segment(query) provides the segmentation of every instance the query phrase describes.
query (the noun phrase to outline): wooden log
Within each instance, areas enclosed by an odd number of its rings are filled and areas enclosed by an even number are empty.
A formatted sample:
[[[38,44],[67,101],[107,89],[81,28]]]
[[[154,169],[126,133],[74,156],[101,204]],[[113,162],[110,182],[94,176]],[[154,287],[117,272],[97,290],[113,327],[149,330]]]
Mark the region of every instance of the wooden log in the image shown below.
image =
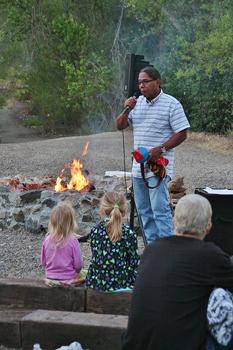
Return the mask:
[[[33,343],[40,343],[43,350],[51,350],[76,341],[80,343],[85,350],[87,348],[95,350],[121,350],[121,336],[127,325],[127,317],[119,315],[103,315],[91,313],[79,313],[43,310],[37,310],[25,316],[21,321],[22,339],[22,349],[32,349]]]
[[[49,287],[44,284],[43,280],[33,279],[27,279],[0,279],[0,304],[13,308],[40,309],[56,310],[79,311],[84,311],[85,307],[85,289],[81,287]]]
[[[25,316],[32,311],[26,310],[7,310],[1,309],[0,312],[0,344],[10,348],[19,348],[22,346],[21,341],[21,336],[20,321],[24,315]]]
[[[116,292],[112,293],[106,292],[101,292],[90,289],[87,289],[86,294],[86,312],[92,312],[104,314],[113,314],[128,315],[132,296],[132,292]]]

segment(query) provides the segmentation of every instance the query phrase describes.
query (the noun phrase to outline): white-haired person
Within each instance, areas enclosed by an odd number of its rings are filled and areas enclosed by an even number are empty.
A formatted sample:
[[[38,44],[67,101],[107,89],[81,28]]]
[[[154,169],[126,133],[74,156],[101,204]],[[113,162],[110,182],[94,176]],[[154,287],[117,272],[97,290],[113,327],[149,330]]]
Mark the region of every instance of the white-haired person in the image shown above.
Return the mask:
[[[176,207],[174,216],[175,236],[161,238],[146,247],[140,262],[132,299],[127,330],[123,336],[122,343],[122,350],[205,350],[207,346],[208,333],[207,326],[207,307],[210,294],[215,287],[223,288],[233,292],[233,268],[229,256],[213,243],[204,241],[204,237],[208,234],[212,226],[211,222],[212,210],[209,201],[205,198],[196,194],[190,194],[180,199]]]

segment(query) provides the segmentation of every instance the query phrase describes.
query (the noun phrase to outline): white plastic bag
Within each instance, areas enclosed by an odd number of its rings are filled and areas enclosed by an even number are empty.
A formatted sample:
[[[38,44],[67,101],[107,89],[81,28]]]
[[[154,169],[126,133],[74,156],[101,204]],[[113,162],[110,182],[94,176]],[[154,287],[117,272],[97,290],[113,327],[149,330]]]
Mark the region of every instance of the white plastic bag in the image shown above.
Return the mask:
[[[39,343],[35,343],[33,346],[33,350],[42,350]]]
[[[80,343],[78,342],[75,342],[71,343],[71,344],[67,346],[63,346],[59,348],[55,349],[58,350],[83,350],[83,349]]]

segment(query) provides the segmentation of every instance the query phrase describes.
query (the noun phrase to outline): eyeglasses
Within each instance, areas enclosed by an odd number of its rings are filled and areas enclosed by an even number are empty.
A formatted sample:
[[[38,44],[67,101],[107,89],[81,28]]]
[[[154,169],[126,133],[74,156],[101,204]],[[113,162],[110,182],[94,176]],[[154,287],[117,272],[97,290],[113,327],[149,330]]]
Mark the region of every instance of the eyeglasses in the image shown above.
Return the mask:
[[[146,85],[152,81],[154,81],[154,79],[146,79],[148,80],[144,79],[146,80],[138,81],[138,85],[144,84],[145,85]]]

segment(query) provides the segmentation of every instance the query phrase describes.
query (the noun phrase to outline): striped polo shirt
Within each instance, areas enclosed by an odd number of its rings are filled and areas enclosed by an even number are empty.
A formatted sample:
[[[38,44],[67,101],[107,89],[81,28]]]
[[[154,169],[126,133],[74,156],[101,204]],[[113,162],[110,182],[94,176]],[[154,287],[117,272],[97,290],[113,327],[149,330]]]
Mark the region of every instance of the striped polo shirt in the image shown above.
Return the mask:
[[[142,94],[137,100],[137,102],[134,108],[129,114],[128,119],[129,125],[132,125],[134,137],[134,150],[141,146],[147,148],[148,152],[152,148],[160,146],[164,143],[175,133],[177,133],[190,127],[190,126],[181,104],[177,99],[165,93],[161,90],[160,94],[156,98],[149,102]],[[168,176],[172,177],[174,164],[174,148],[166,152],[165,158],[167,158],[169,162],[166,168]],[[133,160],[132,175],[135,177],[141,177],[140,164]],[[153,174],[145,165],[145,177],[153,176]]]

